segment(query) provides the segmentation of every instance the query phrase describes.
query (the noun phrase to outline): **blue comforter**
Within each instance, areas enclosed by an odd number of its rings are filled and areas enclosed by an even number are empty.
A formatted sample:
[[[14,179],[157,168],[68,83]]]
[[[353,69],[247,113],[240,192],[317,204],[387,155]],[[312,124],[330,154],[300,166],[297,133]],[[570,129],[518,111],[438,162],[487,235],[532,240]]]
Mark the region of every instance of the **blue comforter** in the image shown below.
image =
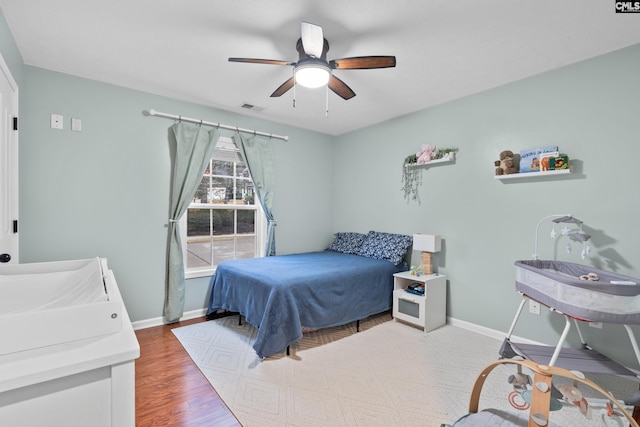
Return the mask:
[[[253,348],[260,357],[265,357],[284,351],[288,345],[302,338],[302,327],[321,328],[345,324],[390,309],[392,304],[393,274],[404,269],[387,261],[330,251],[323,251],[261,258],[228,261],[219,264],[213,278],[208,314],[223,309],[240,313],[259,330]]]

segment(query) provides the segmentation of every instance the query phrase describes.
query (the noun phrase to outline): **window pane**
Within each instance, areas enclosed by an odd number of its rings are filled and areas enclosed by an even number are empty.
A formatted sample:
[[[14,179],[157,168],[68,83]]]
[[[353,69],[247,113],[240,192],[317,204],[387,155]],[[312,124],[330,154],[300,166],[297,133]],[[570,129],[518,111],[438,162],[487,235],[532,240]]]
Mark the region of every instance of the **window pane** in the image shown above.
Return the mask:
[[[254,258],[256,255],[256,236],[255,234],[256,210],[237,210],[237,239],[236,258]]]
[[[234,234],[234,215],[235,211],[228,209],[216,209],[212,211],[213,213],[213,235],[218,236]]]
[[[255,234],[255,210],[238,210],[237,213],[238,218],[237,221],[237,234]]]
[[[239,178],[249,179],[250,177],[249,170],[245,163],[241,162],[236,164],[236,172],[235,176]]]
[[[232,197],[233,191],[233,178],[227,178],[214,176],[211,178],[210,199],[210,203],[226,203]]]
[[[233,176],[233,162],[214,160],[213,163],[213,169],[212,174],[214,175]]]
[[[237,240],[236,258],[252,258],[256,257],[256,238],[255,233],[251,235],[238,235]]]
[[[211,211],[208,209],[189,209],[187,213],[187,268],[206,268],[212,266],[212,257],[211,224]]]
[[[206,236],[210,236],[210,213],[209,209],[201,209],[189,208],[187,215],[187,236],[191,237]]]
[[[208,203],[208,192],[210,184],[210,179],[208,176],[204,176],[201,181],[198,187],[194,196],[194,203]]]
[[[241,200],[246,204],[253,205],[255,202],[255,192],[253,183],[250,179],[246,178],[240,178],[236,180],[237,192],[238,196],[237,200]]]

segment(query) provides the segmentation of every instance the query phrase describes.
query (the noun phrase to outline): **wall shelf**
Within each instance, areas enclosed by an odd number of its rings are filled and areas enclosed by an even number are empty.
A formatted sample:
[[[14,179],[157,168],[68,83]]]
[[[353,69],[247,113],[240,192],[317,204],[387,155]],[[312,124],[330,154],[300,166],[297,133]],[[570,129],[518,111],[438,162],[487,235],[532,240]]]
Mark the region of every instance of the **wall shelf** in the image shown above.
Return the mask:
[[[522,173],[503,175],[495,175],[493,179],[501,180],[520,179],[527,178],[531,178],[535,179],[560,175],[567,175],[572,173],[572,169],[563,169],[561,170],[556,170],[541,172],[534,172]]]
[[[413,164],[405,164],[405,168],[410,169],[415,169],[424,167],[428,167],[437,164],[452,163],[456,161],[453,159],[435,159],[426,163],[420,164],[415,163]]]

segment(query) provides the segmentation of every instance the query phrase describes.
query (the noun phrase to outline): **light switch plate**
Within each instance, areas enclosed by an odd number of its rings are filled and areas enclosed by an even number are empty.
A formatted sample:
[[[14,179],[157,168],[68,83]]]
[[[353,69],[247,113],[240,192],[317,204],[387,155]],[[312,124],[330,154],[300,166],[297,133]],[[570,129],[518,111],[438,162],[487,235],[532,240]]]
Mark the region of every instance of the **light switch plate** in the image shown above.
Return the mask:
[[[79,118],[71,118],[71,130],[80,132],[82,129],[81,119]]]

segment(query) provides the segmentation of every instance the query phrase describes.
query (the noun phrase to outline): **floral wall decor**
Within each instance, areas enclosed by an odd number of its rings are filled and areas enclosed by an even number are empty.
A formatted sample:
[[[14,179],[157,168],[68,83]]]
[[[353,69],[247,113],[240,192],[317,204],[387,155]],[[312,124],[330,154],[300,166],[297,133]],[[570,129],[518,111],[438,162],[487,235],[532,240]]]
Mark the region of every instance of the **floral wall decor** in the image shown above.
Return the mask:
[[[420,165],[426,165],[432,162],[435,163],[455,160],[455,155],[457,148],[453,147],[449,147],[437,149],[436,145],[427,144],[423,144],[421,149],[418,153],[407,156],[404,160],[402,168],[402,180],[404,197],[407,202],[416,201],[420,204],[420,199],[418,190],[422,183],[422,176],[423,168],[416,167]]]

